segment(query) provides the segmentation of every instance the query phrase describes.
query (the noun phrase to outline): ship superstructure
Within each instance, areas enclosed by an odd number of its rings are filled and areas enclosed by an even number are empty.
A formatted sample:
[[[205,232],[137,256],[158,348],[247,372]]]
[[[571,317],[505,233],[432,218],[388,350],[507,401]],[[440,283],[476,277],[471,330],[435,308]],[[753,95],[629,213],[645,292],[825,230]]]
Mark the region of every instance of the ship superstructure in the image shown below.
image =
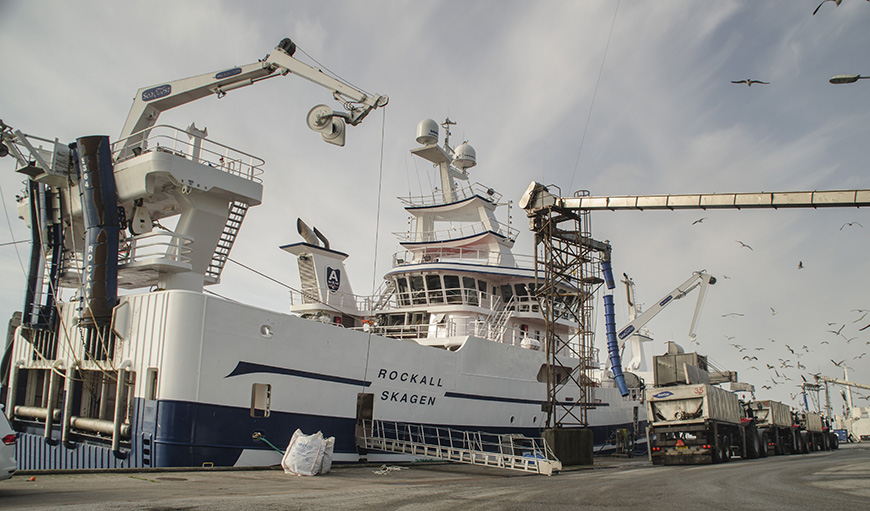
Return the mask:
[[[387,97],[364,93],[291,58],[296,45],[285,39],[267,58],[252,64],[140,89],[121,136],[113,142],[106,137],[82,137],[70,144],[32,136],[3,125],[3,143],[27,177],[28,189],[19,204],[20,215],[32,227],[34,248],[26,306],[12,333],[6,412],[19,434],[17,458],[21,469],[120,467],[271,465],[281,459],[263,440],[283,447],[297,428],[335,437],[335,461],[378,459],[357,444],[361,421],[374,419],[496,433],[538,436],[545,422],[547,360],[538,343],[545,324],[533,295],[534,270],[511,252],[518,231],[495,219],[501,195],[467,178],[476,156],[468,144],[438,146],[437,123],[423,122],[414,154],[432,163],[440,174],[440,187],[430,195],[402,199],[412,221],[378,295],[355,296],[343,261],[349,256],[335,249],[318,229],[297,222],[304,242],[280,247],[297,258],[300,288],[293,293],[289,312],[262,309],[203,292],[207,286],[218,281],[247,210],[262,201],[262,159],[209,138],[206,130],[157,125],[159,112],[210,95],[220,95],[271,76],[298,75],[327,88],[348,110],[338,113],[321,104],[310,111],[307,124],[329,142],[342,145],[346,124],[357,125],[371,110],[386,105]],[[596,389],[588,424],[602,442],[614,428],[631,427],[640,404],[603,385]],[[570,324],[555,325],[567,339],[574,333]],[[567,404],[578,398],[567,391],[560,398]]]

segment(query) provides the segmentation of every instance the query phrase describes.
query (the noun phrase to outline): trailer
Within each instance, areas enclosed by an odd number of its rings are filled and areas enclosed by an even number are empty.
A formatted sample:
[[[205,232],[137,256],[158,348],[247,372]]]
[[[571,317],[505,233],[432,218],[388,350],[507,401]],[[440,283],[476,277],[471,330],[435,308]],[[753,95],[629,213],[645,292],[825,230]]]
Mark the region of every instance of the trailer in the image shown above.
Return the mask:
[[[797,439],[791,407],[780,402],[769,400],[747,402],[747,414],[753,418],[760,437],[761,455],[774,454],[779,455],[796,453],[801,451]]]
[[[797,436],[800,440],[801,453],[814,452],[814,451],[835,449],[838,448],[839,442],[837,435],[833,433],[827,423],[827,419],[818,413],[801,411],[794,414],[794,422],[796,426]]]
[[[700,383],[647,389],[646,398],[649,424],[648,429],[649,453],[651,462],[658,465],[691,464],[704,464],[730,461],[733,454],[743,457],[755,457],[759,450],[754,427],[751,428],[751,434],[747,435],[747,423],[745,413],[736,394],[708,383]]]

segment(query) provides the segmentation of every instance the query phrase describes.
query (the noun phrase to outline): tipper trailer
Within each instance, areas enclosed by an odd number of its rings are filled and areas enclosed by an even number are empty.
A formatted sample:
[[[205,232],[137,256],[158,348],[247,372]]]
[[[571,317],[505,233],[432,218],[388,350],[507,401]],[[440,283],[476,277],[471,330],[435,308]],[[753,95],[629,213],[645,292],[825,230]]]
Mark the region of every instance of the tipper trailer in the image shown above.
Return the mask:
[[[749,427],[736,394],[707,383],[653,388],[647,390],[646,398],[649,424],[648,433],[651,461],[655,464],[703,464],[729,461],[735,451],[743,457],[759,451],[758,440],[754,427]]]
[[[747,403],[747,412],[753,417],[761,439],[761,454],[788,454],[800,452],[801,450],[792,412],[790,407],[780,402],[769,400],[760,400]]]

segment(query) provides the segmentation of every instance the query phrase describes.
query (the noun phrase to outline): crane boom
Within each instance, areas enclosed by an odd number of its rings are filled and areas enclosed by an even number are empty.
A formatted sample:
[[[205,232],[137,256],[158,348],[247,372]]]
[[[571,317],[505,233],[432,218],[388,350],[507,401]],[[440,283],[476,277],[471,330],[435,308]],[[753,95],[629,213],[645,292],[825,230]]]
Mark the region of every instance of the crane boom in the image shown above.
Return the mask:
[[[627,338],[641,328],[672,302],[682,298],[695,289],[700,287],[699,294],[689,332],[689,337],[695,339],[695,331],[708,286],[716,283],[715,277],[703,271],[696,272],[689,278],[659,300],[655,304],[622,328],[617,334],[620,351]]]
[[[817,381],[822,381],[827,383],[831,383],[840,385],[870,390],[870,385],[855,382],[846,380],[839,379],[818,375],[815,376]]]
[[[214,94],[222,98],[228,91],[247,86],[273,76],[296,75],[331,90],[336,99],[343,102],[347,112],[318,111],[316,122],[322,132],[326,127],[327,118],[337,117],[352,125],[358,125],[372,109],[384,106],[388,103],[388,96],[367,93],[325,74],[320,70],[293,58],[296,46],[289,38],[284,38],[273,51],[262,60],[246,65],[145,87],[139,89],[120,135],[119,140],[127,139],[124,147],[137,145],[138,141],[128,137],[153,126],[162,112]]]

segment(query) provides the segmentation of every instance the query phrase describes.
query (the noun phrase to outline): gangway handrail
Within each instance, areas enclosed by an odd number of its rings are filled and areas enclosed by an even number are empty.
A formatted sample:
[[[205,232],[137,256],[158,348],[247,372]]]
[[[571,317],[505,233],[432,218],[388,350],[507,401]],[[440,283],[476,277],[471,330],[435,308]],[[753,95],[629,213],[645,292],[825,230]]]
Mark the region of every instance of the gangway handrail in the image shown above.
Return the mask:
[[[366,449],[478,465],[549,475],[562,469],[562,465],[544,439],[528,437],[521,435],[502,435],[477,431],[461,430],[444,427],[374,419],[363,421],[362,435],[357,438],[357,444]]]

